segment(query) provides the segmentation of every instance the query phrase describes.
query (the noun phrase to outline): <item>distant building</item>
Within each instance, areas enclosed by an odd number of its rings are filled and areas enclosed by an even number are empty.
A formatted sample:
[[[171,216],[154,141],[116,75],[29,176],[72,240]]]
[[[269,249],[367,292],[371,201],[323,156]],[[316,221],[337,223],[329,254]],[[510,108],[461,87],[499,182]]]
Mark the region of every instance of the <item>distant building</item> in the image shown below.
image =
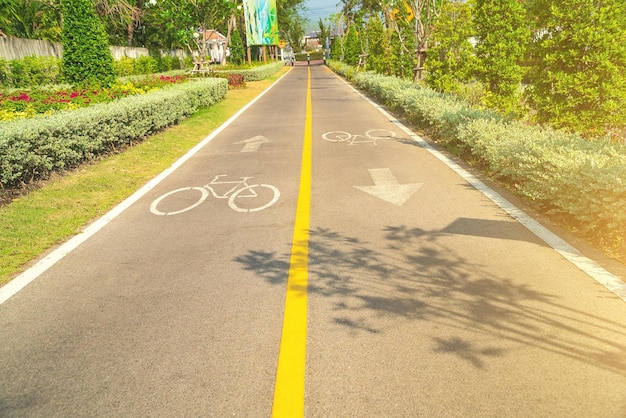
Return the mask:
[[[219,32],[215,30],[207,30],[204,34],[205,42],[206,42],[208,58],[214,63],[221,63],[224,55],[228,56],[228,51],[226,43],[226,37]]]
[[[323,49],[323,43],[324,42],[319,39],[319,32],[315,31],[312,31],[305,35],[305,50],[308,51],[319,51]]]
[[[326,40],[319,38],[321,32],[317,31],[311,31],[305,35],[305,49],[308,51],[321,51],[325,48]],[[328,40],[329,44],[335,38],[341,36],[340,32],[336,29],[332,29],[330,39]]]

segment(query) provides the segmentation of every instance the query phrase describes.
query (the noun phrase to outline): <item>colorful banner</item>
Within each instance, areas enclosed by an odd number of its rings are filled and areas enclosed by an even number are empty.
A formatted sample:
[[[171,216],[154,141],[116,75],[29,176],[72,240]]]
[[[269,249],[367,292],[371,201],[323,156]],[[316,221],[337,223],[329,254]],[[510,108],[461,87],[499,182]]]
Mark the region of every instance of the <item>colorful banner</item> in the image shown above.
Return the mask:
[[[277,16],[276,0],[244,0],[244,11],[246,26],[247,46],[257,45],[278,45],[279,39]]]

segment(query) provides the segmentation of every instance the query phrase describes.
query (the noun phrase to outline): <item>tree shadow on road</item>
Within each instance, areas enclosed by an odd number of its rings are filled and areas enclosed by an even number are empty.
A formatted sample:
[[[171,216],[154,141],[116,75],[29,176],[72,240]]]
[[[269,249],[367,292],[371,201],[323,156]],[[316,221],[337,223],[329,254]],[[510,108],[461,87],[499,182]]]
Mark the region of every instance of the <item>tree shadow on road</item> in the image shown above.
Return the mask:
[[[481,266],[476,261],[465,258],[447,245],[445,237],[453,233],[465,233],[472,228],[458,228],[470,220],[464,219],[440,231],[430,231],[402,226],[388,226],[382,231],[380,241],[368,242],[329,229],[319,228],[309,232],[309,295],[323,301],[332,313],[329,321],[351,333],[383,334],[390,320],[437,324],[446,332],[439,336],[431,336],[433,352],[453,354],[478,368],[484,367],[489,358],[508,355],[505,347],[487,344],[480,347],[468,340],[467,335],[485,337],[490,341],[505,341],[507,345],[521,345],[536,348],[621,374],[626,376],[626,326],[618,320],[586,313],[556,295],[536,290],[514,278],[495,273],[493,266]],[[255,272],[269,283],[282,286],[286,283],[289,267],[285,256],[259,251],[251,251],[236,259],[244,268]]]

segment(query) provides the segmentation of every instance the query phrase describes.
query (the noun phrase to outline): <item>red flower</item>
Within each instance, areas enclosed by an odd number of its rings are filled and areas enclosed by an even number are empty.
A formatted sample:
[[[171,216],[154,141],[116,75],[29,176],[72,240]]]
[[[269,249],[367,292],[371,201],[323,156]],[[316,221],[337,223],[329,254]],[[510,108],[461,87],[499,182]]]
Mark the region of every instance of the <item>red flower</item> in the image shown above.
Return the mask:
[[[21,94],[18,96],[11,97],[10,100],[15,101],[32,101],[32,97],[31,99],[27,94],[23,93],[19,93]]]

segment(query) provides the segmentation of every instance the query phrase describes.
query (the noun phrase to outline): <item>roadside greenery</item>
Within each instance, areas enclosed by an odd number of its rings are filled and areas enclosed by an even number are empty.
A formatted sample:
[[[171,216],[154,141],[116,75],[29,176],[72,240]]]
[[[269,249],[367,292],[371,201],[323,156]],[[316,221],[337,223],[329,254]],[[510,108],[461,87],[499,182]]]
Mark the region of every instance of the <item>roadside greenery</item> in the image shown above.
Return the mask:
[[[125,147],[180,121],[203,107],[209,106],[223,99],[228,89],[227,80],[210,78],[196,80],[155,91],[148,94],[131,96],[108,103],[103,103],[76,110],[59,112],[39,118],[21,119],[0,124],[0,189],[17,187],[25,183],[47,178],[52,172],[70,169],[84,162]]]
[[[626,168],[626,146],[605,140],[589,141],[577,134],[529,125],[508,119],[492,111],[476,108],[452,95],[440,93],[407,80],[368,72],[357,72],[353,67],[337,62],[330,62],[331,69],[351,79],[358,86],[400,114],[417,128],[465,159],[485,170],[492,177],[528,199],[535,207],[552,216],[608,251],[622,257],[626,256]]]
[[[355,31],[349,30],[333,42],[332,58],[353,65],[359,55],[367,55],[367,68],[385,74],[424,83],[441,92],[453,92],[485,108],[493,109],[529,122],[578,133],[589,140],[608,137],[617,142],[626,143],[626,25],[626,2],[619,0],[596,1],[590,0],[429,0],[425,1],[371,0],[342,0],[343,8],[341,19],[344,28],[360,28]],[[377,39],[384,39],[386,48],[382,48]]]

